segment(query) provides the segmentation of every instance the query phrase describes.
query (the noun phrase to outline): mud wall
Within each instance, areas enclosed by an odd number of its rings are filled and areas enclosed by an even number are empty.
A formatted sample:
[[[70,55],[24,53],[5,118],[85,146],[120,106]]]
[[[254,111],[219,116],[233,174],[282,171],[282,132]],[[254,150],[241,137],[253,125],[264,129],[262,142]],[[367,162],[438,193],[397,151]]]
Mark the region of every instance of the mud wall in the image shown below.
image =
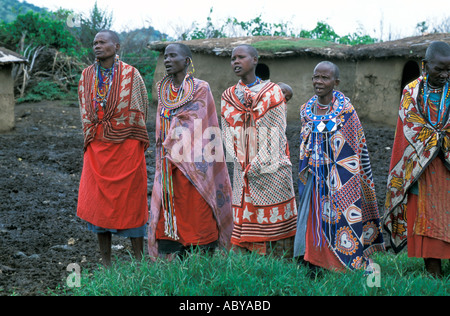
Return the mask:
[[[359,116],[363,120],[369,120],[373,122],[386,124],[394,127],[397,121],[402,87],[401,88],[403,68],[407,61],[399,58],[392,58],[380,60],[365,60],[356,62],[356,66],[353,102]]]
[[[401,84],[403,67],[407,61],[400,58],[355,61],[351,60],[330,60],[338,65],[340,69],[340,85],[336,88],[350,98],[356,109],[361,119],[377,123],[381,123],[391,126],[395,126],[397,118],[398,108],[400,100]],[[308,100],[314,94],[311,79],[314,68],[324,58],[316,57],[286,57],[284,58],[261,58],[260,63],[266,65],[270,72],[270,79],[274,82],[284,82],[290,85],[294,91],[294,95],[288,104],[288,122],[298,121],[300,106]],[[230,63],[230,58],[211,55],[193,54],[193,59],[195,67],[195,76],[209,83],[214,97],[218,113],[220,113],[220,99],[223,91],[237,82],[239,78],[234,75]],[[165,74],[162,55],[160,55],[155,72],[152,94],[154,105],[157,101],[156,84]]]
[[[220,102],[222,93],[229,87],[236,83],[238,79],[231,69],[230,59],[229,57],[225,57],[210,55],[193,54],[193,61],[195,70],[194,77],[207,81],[209,84],[214,98],[217,111],[220,113]],[[157,102],[157,89],[156,91],[157,82],[161,80],[165,74],[165,70],[163,62],[163,54],[160,54],[154,74],[154,81],[152,87],[152,102],[154,106]]]
[[[291,57],[279,59],[260,59],[260,63],[266,64],[270,70],[270,78],[274,83],[283,82],[289,84],[292,88],[294,92],[294,96],[288,103],[288,122],[294,122],[299,120],[299,112],[301,105],[308,101],[314,94],[312,83],[312,77],[315,66],[325,59],[317,57],[304,57],[300,58]],[[336,88],[351,98],[353,83],[353,74],[355,70],[354,64],[331,59],[330,61],[338,65],[340,69],[341,84]]]
[[[0,132],[4,132],[9,131],[14,128],[15,123],[14,114],[14,109],[15,101],[13,92],[14,92],[13,82],[11,74],[12,69],[12,65],[4,65],[0,67],[0,124]]]

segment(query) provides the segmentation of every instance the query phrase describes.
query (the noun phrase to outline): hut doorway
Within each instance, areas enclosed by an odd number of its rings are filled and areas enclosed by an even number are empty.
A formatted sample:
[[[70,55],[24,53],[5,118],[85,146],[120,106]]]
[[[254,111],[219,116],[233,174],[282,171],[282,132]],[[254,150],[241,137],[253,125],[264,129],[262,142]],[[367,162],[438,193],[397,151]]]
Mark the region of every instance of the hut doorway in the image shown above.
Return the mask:
[[[407,84],[416,79],[420,76],[420,69],[416,61],[409,60],[405,65],[403,69],[401,87],[400,95],[401,95],[404,88]]]
[[[270,70],[268,66],[266,64],[262,63],[258,63],[256,67],[255,73],[256,75],[257,76],[263,80],[267,80],[270,79]]]

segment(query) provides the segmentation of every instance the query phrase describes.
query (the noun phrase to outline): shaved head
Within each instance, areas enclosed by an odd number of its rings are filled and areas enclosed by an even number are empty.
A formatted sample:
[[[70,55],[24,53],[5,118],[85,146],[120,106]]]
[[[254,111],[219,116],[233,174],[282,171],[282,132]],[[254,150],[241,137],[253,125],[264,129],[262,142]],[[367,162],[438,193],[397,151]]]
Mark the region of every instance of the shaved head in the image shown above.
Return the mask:
[[[450,45],[445,42],[439,41],[435,41],[430,44],[426,51],[425,60],[427,61],[431,61],[436,55],[445,56],[443,57],[450,56]]]
[[[337,65],[329,61],[323,61],[316,65],[316,69],[319,65],[327,65],[332,68],[334,76],[334,79],[339,79],[340,75],[340,71]]]
[[[97,33],[97,34],[102,33],[106,33],[110,35],[110,37],[114,44],[120,44],[120,40],[119,37],[116,32],[109,30],[102,30]]]
[[[180,43],[170,43],[166,48],[170,46],[175,46],[182,56],[183,55],[184,57],[188,57],[192,59],[192,53],[190,49],[187,45]]]
[[[257,50],[253,46],[246,44],[241,44],[233,49],[233,51],[238,48],[245,48],[248,53],[253,57],[254,57],[258,58],[258,54]]]

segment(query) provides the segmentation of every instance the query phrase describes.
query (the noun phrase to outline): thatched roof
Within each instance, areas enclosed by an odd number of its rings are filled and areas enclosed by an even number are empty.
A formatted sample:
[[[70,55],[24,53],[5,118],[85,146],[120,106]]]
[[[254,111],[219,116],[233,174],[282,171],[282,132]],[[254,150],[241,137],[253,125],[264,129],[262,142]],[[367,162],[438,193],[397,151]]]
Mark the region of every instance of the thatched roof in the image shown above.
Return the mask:
[[[325,57],[345,57],[341,50],[345,51],[347,46],[324,41],[290,37],[270,36],[254,36],[250,37],[222,38],[200,39],[202,40],[178,41],[190,47],[191,51],[195,53],[206,54],[211,54],[221,56],[231,56],[233,48],[241,44],[249,44],[257,48],[260,56],[268,58],[274,58],[286,56],[305,55],[319,55]],[[163,52],[166,46],[174,42],[152,42],[147,46],[153,50]]]
[[[378,58],[397,57],[420,58],[424,58],[427,47],[434,41],[443,41],[450,44],[450,33],[437,33],[435,34],[430,34],[422,36],[410,37],[398,40],[378,43],[367,45],[359,45],[352,48],[352,55],[356,58]]]
[[[276,37],[264,36],[229,38],[217,38],[187,41],[179,41],[189,46],[192,52],[203,54],[211,54],[221,56],[231,56],[232,49],[240,44],[250,44],[257,48],[261,57],[268,58],[277,58],[291,56],[314,56],[339,59],[363,59],[396,57],[417,58],[423,58],[427,47],[433,41],[444,41],[450,43],[450,33],[439,33],[421,36],[405,38],[403,39],[372,44],[352,46],[344,45],[318,40],[288,37]],[[168,44],[174,42],[152,42],[147,46],[153,50],[162,52]]]
[[[24,57],[14,52],[3,47],[0,47],[0,65],[2,65],[14,63],[26,63],[27,61],[28,60]]]

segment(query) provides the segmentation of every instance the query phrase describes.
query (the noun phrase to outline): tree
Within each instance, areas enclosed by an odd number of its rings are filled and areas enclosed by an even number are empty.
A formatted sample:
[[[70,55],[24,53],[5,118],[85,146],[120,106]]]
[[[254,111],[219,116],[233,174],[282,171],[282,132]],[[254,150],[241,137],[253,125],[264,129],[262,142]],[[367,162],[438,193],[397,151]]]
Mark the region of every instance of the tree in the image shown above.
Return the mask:
[[[59,18],[57,14],[44,12],[45,13],[36,13],[29,10],[27,13],[18,15],[15,21],[8,23],[0,22],[0,41],[6,46],[14,50],[23,50],[27,45],[38,46],[45,46],[57,49],[69,54],[75,54],[77,39],[67,30],[64,19]],[[62,10],[58,13],[60,17],[65,14]]]
[[[423,22],[420,22],[416,24],[416,29],[420,32],[418,33],[423,34],[428,30],[429,26],[428,26],[426,21],[421,21]]]
[[[181,35],[182,40],[193,40],[197,39],[216,38],[226,37],[224,33],[223,32],[223,27],[217,30],[212,22],[212,20],[211,16],[213,12],[213,8],[210,8],[210,12],[207,18],[207,22],[205,27],[200,29],[197,25],[194,30],[186,32]]]
[[[75,27],[71,29],[72,34],[74,34],[77,38],[82,47],[86,49],[86,61],[90,61],[94,59],[94,54],[91,49],[94,37],[99,31],[111,28],[113,18],[112,14],[104,10],[99,9],[96,1],[93,8],[90,12],[88,18],[80,16],[80,23],[79,27]]]
[[[210,14],[207,19],[206,27],[202,28],[197,27],[193,30],[185,32],[179,38],[185,40],[213,38],[226,37],[230,36],[288,36],[315,39],[350,45],[376,43],[376,39],[364,34],[360,31],[340,37],[329,24],[319,21],[313,30],[301,30],[298,36],[294,34],[288,23],[269,23],[262,20],[261,15],[248,21],[240,21],[235,18],[228,18],[224,24],[218,30],[212,22],[211,15],[213,11],[211,7]]]

